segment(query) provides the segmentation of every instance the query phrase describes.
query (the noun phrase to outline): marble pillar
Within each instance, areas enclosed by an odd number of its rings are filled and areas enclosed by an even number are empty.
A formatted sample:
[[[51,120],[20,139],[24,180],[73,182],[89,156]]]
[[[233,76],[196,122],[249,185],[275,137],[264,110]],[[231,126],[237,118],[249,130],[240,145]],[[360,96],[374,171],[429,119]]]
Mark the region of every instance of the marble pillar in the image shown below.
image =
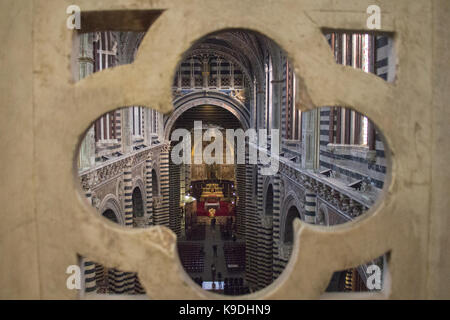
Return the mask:
[[[78,62],[79,64],[79,80],[83,79],[93,73],[94,69],[93,44],[92,34],[80,34],[80,46]],[[87,131],[85,136],[81,144],[79,154],[79,169],[84,170],[94,166],[95,164],[95,137],[94,126],[91,126]]]

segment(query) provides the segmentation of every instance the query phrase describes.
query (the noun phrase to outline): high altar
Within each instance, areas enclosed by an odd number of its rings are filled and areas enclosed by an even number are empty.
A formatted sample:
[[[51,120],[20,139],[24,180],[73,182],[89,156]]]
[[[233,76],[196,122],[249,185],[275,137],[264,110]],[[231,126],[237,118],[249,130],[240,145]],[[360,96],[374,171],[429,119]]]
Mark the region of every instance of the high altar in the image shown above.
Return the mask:
[[[220,184],[215,183],[211,183],[209,184],[205,184],[207,185],[203,188],[200,201],[205,201],[210,198],[217,198],[217,201],[221,201],[224,200],[223,190],[224,189],[218,185]]]

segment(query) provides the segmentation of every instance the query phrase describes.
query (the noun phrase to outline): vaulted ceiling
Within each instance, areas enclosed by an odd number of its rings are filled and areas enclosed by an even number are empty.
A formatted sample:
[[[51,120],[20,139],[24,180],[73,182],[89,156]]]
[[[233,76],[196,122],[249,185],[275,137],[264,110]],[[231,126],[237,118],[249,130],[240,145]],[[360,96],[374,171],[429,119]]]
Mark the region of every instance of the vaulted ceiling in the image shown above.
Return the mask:
[[[234,129],[241,128],[241,125],[238,119],[230,112],[221,107],[205,105],[201,105],[192,108],[183,113],[176,121],[172,129],[181,128],[186,129],[190,132],[194,127],[194,121],[202,121],[203,125],[208,125],[220,127],[226,129]]]
[[[205,52],[209,52],[229,58],[232,57],[234,61],[242,67],[244,72],[249,78],[251,84],[255,78],[258,81],[262,81],[264,74],[265,57],[264,56],[266,49],[271,42],[269,39],[257,33],[251,31],[234,30],[230,31],[224,31],[212,34],[202,39],[193,45],[193,46],[185,55],[186,58],[194,54],[199,54]]]

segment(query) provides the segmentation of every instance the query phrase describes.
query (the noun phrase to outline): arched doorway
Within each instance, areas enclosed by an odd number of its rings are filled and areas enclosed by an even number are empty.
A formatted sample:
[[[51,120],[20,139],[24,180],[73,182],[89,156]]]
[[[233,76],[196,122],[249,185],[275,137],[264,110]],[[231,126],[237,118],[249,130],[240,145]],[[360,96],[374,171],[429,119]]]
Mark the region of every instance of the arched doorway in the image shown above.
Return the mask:
[[[273,201],[274,197],[273,192],[273,187],[271,183],[268,187],[266,194],[265,203],[265,209],[264,211],[265,215],[272,216],[273,214]]]
[[[119,223],[117,217],[115,213],[112,209],[106,209],[102,214],[102,216],[115,223]]]
[[[152,209],[153,215],[155,215],[156,209],[156,198],[159,197],[159,190],[158,177],[156,172],[155,169],[152,169],[152,199],[153,197],[152,205]]]
[[[136,222],[136,218],[140,218],[144,216],[144,211],[143,200],[141,190],[137,186],[133,191],[132,196],[133,216],[134,222]]]
[[[152,169],[152,196],[154,197],[159,196],[159,189],[157,173],[156,173],[155,169]]]
[[[301,218],[300,214],[296,206],[291,206],[289,209],[286,217],[284,239],[284,243],[292,245],[293,243],[294,230],[293,226],[293,222],[295,218]]]

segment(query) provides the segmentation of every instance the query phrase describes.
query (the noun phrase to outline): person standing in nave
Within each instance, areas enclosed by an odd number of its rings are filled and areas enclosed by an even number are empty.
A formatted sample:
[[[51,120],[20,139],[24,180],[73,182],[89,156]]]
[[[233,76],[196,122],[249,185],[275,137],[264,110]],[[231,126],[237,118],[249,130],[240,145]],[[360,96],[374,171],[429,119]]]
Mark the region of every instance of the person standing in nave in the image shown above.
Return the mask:
[[[214,283],[216,274],[216,269],[215,264],[212,264],[211,267],[212,280]]]

